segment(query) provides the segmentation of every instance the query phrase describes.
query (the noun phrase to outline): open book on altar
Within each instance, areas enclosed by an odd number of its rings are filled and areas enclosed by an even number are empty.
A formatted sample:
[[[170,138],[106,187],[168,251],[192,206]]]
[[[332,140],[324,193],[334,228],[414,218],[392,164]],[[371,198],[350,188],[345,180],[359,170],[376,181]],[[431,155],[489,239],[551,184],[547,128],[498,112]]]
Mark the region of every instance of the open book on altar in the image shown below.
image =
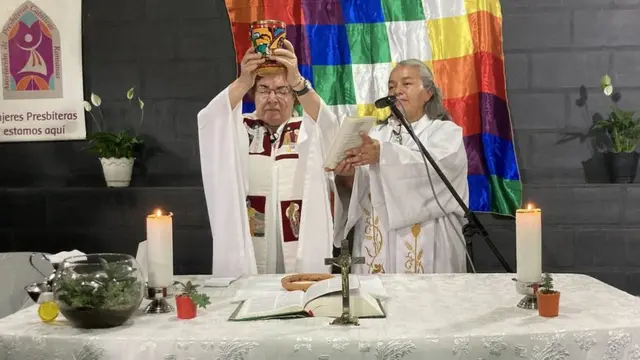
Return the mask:
[[[238,321],[295,318],[312,316],[321,317],[339,317],[342,313],[341,277],[337,276],[329,279],[320,281],[310,286],[306,292],[300,291],[275,292],[271,294],[263,294],[242,301],[228,320]],[[385,318],[386,314],[380,301],[362,289],[357,276],[352,274],[349,278],[350,298],[350,307],[351,315],[360,318]]]

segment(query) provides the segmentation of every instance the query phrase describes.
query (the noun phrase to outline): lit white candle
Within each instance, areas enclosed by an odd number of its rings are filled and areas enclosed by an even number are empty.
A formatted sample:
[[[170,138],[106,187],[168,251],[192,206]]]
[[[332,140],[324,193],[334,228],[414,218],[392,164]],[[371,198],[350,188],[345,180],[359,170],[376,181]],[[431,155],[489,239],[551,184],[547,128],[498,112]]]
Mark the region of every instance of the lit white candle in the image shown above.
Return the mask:
[[[534,208],[530,203],[526,209],[518,209],[516,212],[516,251],[517,273],[517,280],[524,282],[539,282],[541,278],[542,247],[541,242],[542,234],[541,209]]]
[[[173,283],[173,242],[172,213],[167,214],[163,214],[161,210],[157,210],[155,213],[147,216],[147,231],[148,287],[170,287]]]

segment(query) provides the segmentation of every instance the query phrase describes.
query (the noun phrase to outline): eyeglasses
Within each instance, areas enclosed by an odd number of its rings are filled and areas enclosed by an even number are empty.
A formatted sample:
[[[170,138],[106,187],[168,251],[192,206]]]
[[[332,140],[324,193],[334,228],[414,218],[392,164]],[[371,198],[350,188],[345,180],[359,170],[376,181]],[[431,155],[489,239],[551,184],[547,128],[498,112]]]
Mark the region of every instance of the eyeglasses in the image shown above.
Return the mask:
[[[291,93],[291,88],[286,86],[275,88],[277,89],[272,89],[265,86],[259,86],[256,90],[256,94],[262,97],[266,97],[269,96],[272,91],[274,92],[276,97],[283,98],[284,98]]]

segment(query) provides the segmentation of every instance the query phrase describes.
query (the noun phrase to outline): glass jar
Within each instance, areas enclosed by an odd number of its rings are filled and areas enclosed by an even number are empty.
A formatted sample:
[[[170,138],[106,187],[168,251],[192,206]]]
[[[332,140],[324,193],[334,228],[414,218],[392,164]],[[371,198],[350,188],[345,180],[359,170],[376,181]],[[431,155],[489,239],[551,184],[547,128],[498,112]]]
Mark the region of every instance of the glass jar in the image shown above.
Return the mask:
[[[98,253],[69,257],[62,261],[57,269],[53,284],[53,289],[55,300],[62,314],[74,327],[83,328],[108,328],[121,325],[127,321],[139,307],[143,299],[144,291],[144,281],[137,262],[134,257],[126,254],[104,253]]]
[[[49,292],[45,292],[39,297],[38,302],[39,306],[37,311],[38,315],[43,322],[48,323],[53,322],[58,316],[60,312],[56,302],[55,302],[53,293]]]

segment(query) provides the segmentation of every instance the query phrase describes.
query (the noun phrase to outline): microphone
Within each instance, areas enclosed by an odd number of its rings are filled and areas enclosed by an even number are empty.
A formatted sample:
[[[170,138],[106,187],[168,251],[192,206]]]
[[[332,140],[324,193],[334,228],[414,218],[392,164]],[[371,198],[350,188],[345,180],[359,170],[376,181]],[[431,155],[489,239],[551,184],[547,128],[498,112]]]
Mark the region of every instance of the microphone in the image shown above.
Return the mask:
[[[277,141],[279,137],[277,133],[272,133],[270,137],[270,143],[272,144],[276,142]]]
[[[390,95],[379,99],[375,101],[375,107],[378,108],[385,108],[394,105],[396,101],[396,96],[394,95]]]
[[[404,115],[399,109],[395,101],[397,96],[392,95],[376,100],[375,105],[378,108],[390,107],[393,115],[407,131],[415,143],[419,148],[428,175],[429,171],[428,163],[433,168],[455,200],[462,209],[468,222],[463,227],[462,232],[466,240],[467,252],[473,269],[471,239],[475,234],[480,234],[503,267],[507,273],[512,273],[512,270],[504,258],[500,253],[490,238],[489,234],[473,211],[467,206],[450,182],[437,163],[414,132],[413,127],[409,124]]]

